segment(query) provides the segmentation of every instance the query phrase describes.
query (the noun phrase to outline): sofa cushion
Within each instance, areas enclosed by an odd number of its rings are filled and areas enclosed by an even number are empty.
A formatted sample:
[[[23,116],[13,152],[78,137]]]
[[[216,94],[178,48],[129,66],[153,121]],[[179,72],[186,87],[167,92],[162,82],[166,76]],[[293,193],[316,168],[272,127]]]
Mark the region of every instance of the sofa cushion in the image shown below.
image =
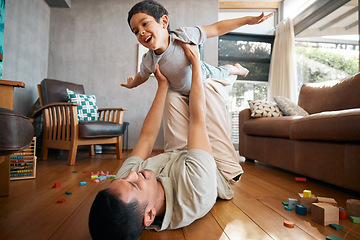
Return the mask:
[[[290,126],[289,133],[291,139],[302,140],[313,140],[342,141],[360,141],[360,108],[353,109],[336,111],[324,112],[307,116],[300,119],[294,122]]]
[[[274,99],[280,109],[285,116],[305,116],[309,115],[305,110],[289,99],[285,97],[281,96],[274,96]]]
[[[258,100],[248,100],[249,106],[250,106],[251,114],[252,117],[281,117],[282,115],[282,113],[278,107],[275,103],[271,103],[266,101]]]
[[[347,78],[340,81],[330,81],[318,83],[308,83],[303,85],[300,91],[298,105],[304,109],[310,114],[318,113],[326,111],[333,111],[349,109],[360,108],[360,96],[359,92],[360,86],[360,73]]]
[[[261,118],[253,118],[248,120],[244,122],[243,126],[243,130],[246,134],[253,135],[263,136],[276,137],[289,138],[289,125],[298,119],[302,118],[302,116],[285,116],[283,117]]]
[[[69,89],[66,89],[68,100],[70,102],[80,104],[77,108],[77,113],[79,122],[80,121],[94,121],[98,120],[98,109],[95,95],[90,95],[80,94]]]
[[[79,136],[83,138],[93,138],[110,137],[114,137],[121,136],[124,132],[125,129],[123,125],[118,123],[102,121],[82,121],[84,122],[79,122]]]

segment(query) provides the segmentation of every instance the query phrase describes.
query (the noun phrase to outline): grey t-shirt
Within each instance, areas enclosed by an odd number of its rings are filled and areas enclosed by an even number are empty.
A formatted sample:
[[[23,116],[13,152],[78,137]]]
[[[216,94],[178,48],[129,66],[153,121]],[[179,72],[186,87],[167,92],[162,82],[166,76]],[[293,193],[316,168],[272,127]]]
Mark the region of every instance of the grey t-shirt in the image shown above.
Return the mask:
[[[142,78],[148,78],[150,74],[155,72],[157,63],[160,67],[160,70],[167,78],[172,89],[181,93],[181,94],[188,95],[191,87],[191,79],[192,75],[190,62],[186,56],[184,51],[180,44],[176,40],[180,40],[186,43],[193,43],[198,45],[204,43],[207,37],[204,30],[200,25],[195,27],[183,27],[175,30],[170,33],[170,39],[168,48],[161,54],[157,55],[154,51],[150,51],[144,54],[140,68],[140,74]]]
[[[150,169],[155,173],[157,180],[161,182],[165,192],[166,208],[164,218],[158,223],[154,222],[148,229],[153,229],[159,231],[167,229],[177,229],[188,225],[207,214],[215,204],[217,196],[227,199],[232,199],[233,193],[229,184],[217,169],[214,158],[208,153],[202,150],[196,149],[191,149],[160,154],[144,161],[140,158],[135,156],[128,158],[118,172],[116,176],[116,179],[126,177],[132,169],[137,172],[146,169]]]

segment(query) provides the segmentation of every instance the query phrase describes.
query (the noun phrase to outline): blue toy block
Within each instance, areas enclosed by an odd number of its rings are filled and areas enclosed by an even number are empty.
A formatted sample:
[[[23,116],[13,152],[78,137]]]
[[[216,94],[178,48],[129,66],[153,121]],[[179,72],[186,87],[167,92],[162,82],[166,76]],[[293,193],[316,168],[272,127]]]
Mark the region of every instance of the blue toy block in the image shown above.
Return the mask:
[[[80,186],[88,185],[87,184],[87,182],[85,181],[81,182],[80,181]]]
[[[329,235],[331,236],[328,236],[327,235],[326,240],[345,240],[342,238],[338,237],[334,235]]]
[[[296,213],[299,215],[307,215],[307,207],[303,205],[296,205]]]
[[[331,227],[336,230],[342,230],[344,227],[340,225],[336,224],[330,224],[330,228]]]
[[[298,206],[298,200],[297,199],[289,198],[288,199],[288,206],[292,208],[293,209],[297,208],[296,207],[297,204]]]
[[[284,209],[288,210],[286,211],[291,211],[292,209],[292,208],[288,206],[284,206]]]

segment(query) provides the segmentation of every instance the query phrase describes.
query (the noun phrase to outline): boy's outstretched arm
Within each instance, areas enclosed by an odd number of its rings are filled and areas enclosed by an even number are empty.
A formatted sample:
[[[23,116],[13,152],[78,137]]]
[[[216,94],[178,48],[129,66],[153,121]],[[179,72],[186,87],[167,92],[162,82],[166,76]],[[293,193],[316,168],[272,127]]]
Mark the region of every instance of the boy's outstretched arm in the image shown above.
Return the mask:
[[[148,78],[142,78],[140,74],[140,72],[138,72],[135,76],[135,78],[131,77],[128,77],[127,79],[127,83],[125,84],[121,84],[121,86],[125,87],[130,89],[138,86],[142,84],[148,80]]]
[[[264,15],[264,11],[261,15],[256,17],[252,16],[248,16],[239,18],[224,20],[215,23],[210,25],[204,26],[203,27],[207,35],[207,38],[215,37],[223,35],[227,33],[244,25],[251,25],[258,24],[266,20],[273,15],[273,13],[267,14],[269,15]]]
[[[155,74],[158,84],[158,88],[154,99],[151,107],[144,121],[141,131],[140,136],[132,152],[131,156],[137,156],[144,160],[149,157],[151,153],[157,137],[161,124],[164,107],[166,97],[169,83],[168,84],[167,78],[163,75],[161,73],[158,66],[157,66]]]

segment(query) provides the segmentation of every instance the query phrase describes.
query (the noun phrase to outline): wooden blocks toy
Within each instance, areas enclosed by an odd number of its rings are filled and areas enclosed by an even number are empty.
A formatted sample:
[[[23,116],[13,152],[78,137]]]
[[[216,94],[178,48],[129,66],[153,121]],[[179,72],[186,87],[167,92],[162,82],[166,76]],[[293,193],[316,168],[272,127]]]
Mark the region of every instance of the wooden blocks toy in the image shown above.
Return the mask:
[[[338,208],[327,203],[313,203],[311,212],[312,211],[311,215],[312,221],[313,221],[320,224],[324,226],[326,226],[330,224],[339,224],[339,210]]]
[[[303,205],[307,208],[307,212],[311,212],[312,204],[312,203],[316,203],[317,201],[317,197],[312,194],[311,193],[311,197],[305,197],[304,198],[303,193],[298,193],[298,196],[299,204]]]
[[[288,199],[288,207],[293,208],[291,209],[295,209],[297,204],[298,204],[298,200],[297,199],[289,198]]]
[[[344,227],[340,225],[336,224],[330,224],[330,227],[336,230],[342,230]]]
[[[331,236],[327,236],[326,239],[327,240],[345,240],[341,238],[334,235],[329,235]]]
[[[290,221],[286,220],[283,222],[284,226],[285,226],[289,228],[294,228],[294,223]]]
[[[87,184],[87,182],[85,181],[81,182],[80,181],[80,186],[88,185]]]
[[[297,182],[306,183],[307,181],[305,177],[295,177],[295,181]]]
[[[308,198],[310,198],[312,195],[310,190],[304,190],[303,193],[303,197]]]
[[[348,217],[353,216],[360,217],[360,200],[354,199],[349,199],[346,201],[346,205],[347,215]]]
[[[346,211],[347,210],[345,210],[341,208],[339,208],[339,219],[344,220],[346,220],[346,214],[347,216]]]
[[[307,215],[307,207],[303,205],[296,205],[296,213],[299,215]]]
[[[351,222],[355,223],[360,224],[360,217],[352,216],[349,217],[349,218]]]
[[[318,197],[318,203],[326,203],[332,205],[336,207],[337,205],[337,204],[336,200],[332,198],[322,197]]]
[[[61,181],[59,181],[55,183],[52,188],[57,188],[61,187]]]

